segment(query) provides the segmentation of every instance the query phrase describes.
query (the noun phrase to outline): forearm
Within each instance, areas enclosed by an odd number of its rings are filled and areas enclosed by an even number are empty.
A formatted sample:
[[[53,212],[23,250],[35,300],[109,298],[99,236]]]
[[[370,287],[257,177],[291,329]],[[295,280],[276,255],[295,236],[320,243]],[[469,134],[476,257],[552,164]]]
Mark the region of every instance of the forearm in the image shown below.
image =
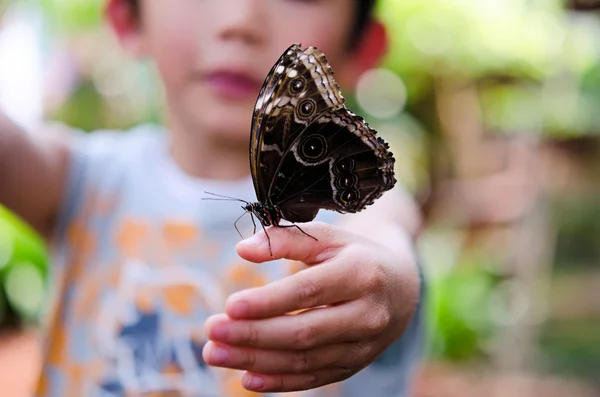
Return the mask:
[[[422,218],[417,204],[403,188],[397,187],[386,193],[371,206],[359,213],[345,216],[344,228],[377,242],[401,256],[411,260],[414,260],[414,243],[422,227]]]
[[[52,227],[51,223],[57,209],[66,165],[66,147],[55,134],[44,134],[40,137],[33,138],[14,123],[0,110],[0,203],[15,212],[28,222],[39,232],[47,236]]]

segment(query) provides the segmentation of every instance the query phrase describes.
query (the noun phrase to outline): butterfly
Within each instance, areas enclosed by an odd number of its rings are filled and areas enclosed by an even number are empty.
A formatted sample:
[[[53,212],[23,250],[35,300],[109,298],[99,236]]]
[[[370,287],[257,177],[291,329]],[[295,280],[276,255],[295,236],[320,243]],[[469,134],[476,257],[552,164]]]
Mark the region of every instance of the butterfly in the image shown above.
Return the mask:
[[[336,211],[340,213],[355,213],[374,203],[385,192],[395,186],[394,166],[395,160],[388,144],[359,116],[353,113],[347,108],[338,83],[334,79],[333,72],[324,54],[315,47],[309,47],[302,51],[300,44],[293,44],[285,51],[270,70],[259,92],[252,118],[249,154],[250,168],[257,200],[253,202],[244,201],[243,209],[258,219],[266,233],[272,257],[270,237],[266,231],[266,226],[295,227],[309,237],[316,238],[303,231],[297,224],[314,220],[320,209]],[[280,224],[283,219],[292,224]],[[256,225],[252,216],[255,232]]]

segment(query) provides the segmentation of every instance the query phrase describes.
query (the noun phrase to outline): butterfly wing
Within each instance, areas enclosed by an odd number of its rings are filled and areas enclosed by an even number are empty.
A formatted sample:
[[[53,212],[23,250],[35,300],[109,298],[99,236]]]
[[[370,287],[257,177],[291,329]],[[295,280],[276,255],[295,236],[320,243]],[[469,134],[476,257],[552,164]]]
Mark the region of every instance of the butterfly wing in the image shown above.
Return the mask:
[[[253,115],[250,143],[250,160],[251,172],[258,201],[264,203],[268,203],[269,191],[275,179],[284,154],[302,131],[311,124],[315,117],[333,109],[343,108],[344,100],[337,84],[333,78],[333,74],[323,54],[312,47],[303,52],[298,44],[289,47],[274,65],[267,76],[258,96]]]
[[[255,108],[252,125],[250,161],[258,200],[266,205],[279,208],[284,219],[294,222],[306,222],[314,219],[321,208],[343,212],[359,212],[395,185],[393,155],[388,150],[388,146],[364,120],[347,109],[339,87],[333,77],[333,73],[324,55],[313,46],[302,51],[299,45],[292,45],[279,59],[267,77],[259,95]]]
[[[359,212],[395,185],[393,154],[388,149],[389,147],[363,119],[344,108],[323,114],[306,127],[292,144],[281,161],[277,177],[268,193],[270,201],[281,210],[284,219],[294,222],[306,222],[314,219],[320,209],[333,210],[344,213]]]

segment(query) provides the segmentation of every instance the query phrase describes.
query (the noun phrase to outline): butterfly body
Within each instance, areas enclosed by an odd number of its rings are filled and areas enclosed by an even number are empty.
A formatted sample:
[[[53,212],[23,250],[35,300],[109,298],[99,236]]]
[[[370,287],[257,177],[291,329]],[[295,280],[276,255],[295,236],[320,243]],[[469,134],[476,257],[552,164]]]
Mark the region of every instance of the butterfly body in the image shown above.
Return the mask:
[[[346,108],[344,98],[323,53],[312,46],[303,51],[298,44],[289,47],[271,69],[259,93],[253,115],[249,157],[252,177],[258,202],[246,204],[243,208],[257,217],[263,226],[299,227],[295,225],[280,225],[281,220],[300,223],[312,221],[320,209],[332,210],[342,213],[354,213],[362,210],[395,185],[394,168],[394,159],[389,147],[363,119]]]
[[[269,226],[274,225],[278,226],[280,222],[283,217],[280,210],[275,207],[269,207],[259,202],[255,202],[253,203],[249,203],[241,207],[247,212],[249,212],[256,216],[261,224],[266,227]]]

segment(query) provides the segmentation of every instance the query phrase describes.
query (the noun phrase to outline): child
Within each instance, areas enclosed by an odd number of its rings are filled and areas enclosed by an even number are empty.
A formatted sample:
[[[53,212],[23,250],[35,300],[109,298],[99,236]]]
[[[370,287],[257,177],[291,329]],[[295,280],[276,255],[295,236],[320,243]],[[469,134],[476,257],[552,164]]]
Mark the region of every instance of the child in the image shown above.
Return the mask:
[[[417,227],[414,207],[396,188],[361,213],[344,215],[321,210],[316,222],[302,224],[302,229],[319,241],[308,238],[296,229],[268,228],[274,258],[287,260],[273,262],[263,230],[241,242],[233,224],[243,210],[231,202],[203,201],[207,191],[254,201],[255,197],[249,169],[248,146],[251,116],[260,86],[276,59],[293,43],[316,46],[325,53],[341,86],[350,88],[361,72],[376,65],[386,47],[384,28],[369,17],[374,1],[323,0],[317,1],[277,0],[109,0],[106,15],[122,47],[132,56],[151,58],[159,72],[165,92],[168,133],[156,126],[140,126],[127,133],[49,134],[43,142],[31,140],[5,118],[0,118],[0,201],[21,215],[52,241],[56,254],[57,309],[51,320],[38,396],[237,396],[292,391],[311,396],[404,396],[419,352],[421,283],[411,241]]]

